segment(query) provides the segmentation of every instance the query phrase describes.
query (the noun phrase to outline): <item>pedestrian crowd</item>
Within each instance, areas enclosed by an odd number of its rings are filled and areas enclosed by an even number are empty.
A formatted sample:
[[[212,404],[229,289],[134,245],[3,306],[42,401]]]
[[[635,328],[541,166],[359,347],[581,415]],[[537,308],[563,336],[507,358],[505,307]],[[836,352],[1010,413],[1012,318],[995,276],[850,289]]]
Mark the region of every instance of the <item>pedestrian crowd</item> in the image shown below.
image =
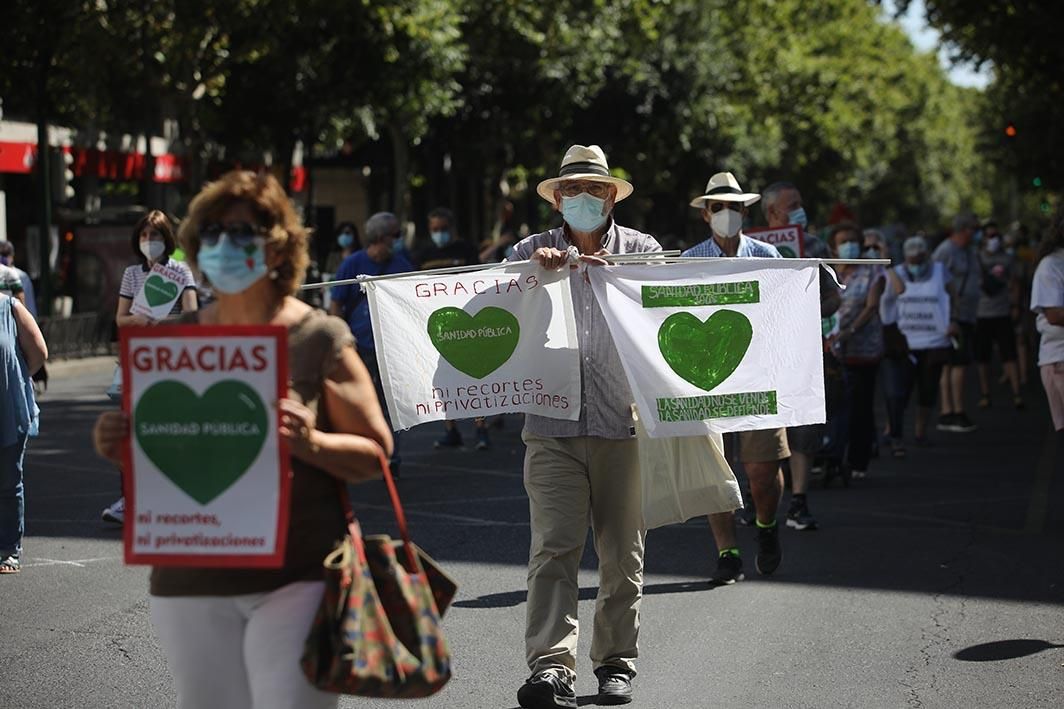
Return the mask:
[[[495,234],[480,242],[461,235],[452,210],[436,207],[424,219],[429,241],[416,249],[395,214],[376,212],[362,227],[341,223],[324,270],[332,282],[321,310],[301,301],[299,286],[309,271],[309,235],[275,178],[236,170],[211,183],[193,200],[178,232],[163,212],[149,212],[131,232],[134,263],[123,274],[116,317],[119,328],[158,322],[130,312],[131,304],[153,265],[173,261],[180,242],[186,279],[167,320],[188,324],[273,324],[288,330],[289,390],[279,404],[280,430],[288,445],[294,474],[284,564],[279,570],[155,566],[150,583],[152,621],[168,659],[181,707],[336,706],[336,697],[309,684],[298,666],[304,641],[323,592],[321,560],[344,533],[346,524],[334,481],[354,483],[378,476],[382,451],[396,475],[401,467],[399,436],[390,432],[369,307],[355,277],[530,259],[544,269],[568,268],[580,352],[582,409],[576,421],[526,415],[522,435],[531,532],[524,645],[529,675],[516,694],[522,708],[577,707],[578,571],[589,524],[599,562],[599,585],[590,652],[600,705],[629,703],[636,674],[646,531],[642,520],[638,444],[632,433],[632,394],[595,292],[572,258],[595,268],[610,254],[660,253],[656,237],[616,222],[613,209],[636,190],[630,182],[615,176],[599,146],[573,145],[563,156],[558,174],[539,183],[537,193],[561,218],[556,227],[530,234],[515,222],[512,203],[502,205]],[[876,456],[906,457],[931,444],[931,428],[952,437],[936,436],[935,445],[954,445],[977,428],[978,414],[967,405],[965,382],[974,363],[979,383],[978,407],[1025,407],[1026,359],[1039,332],[1038,362],[1056,430],[1064,432],[1064,224],[1059,216],[1043,239],[1041,261],[1027,232],[1017,224],[1003,233],[994,221],[960,213],[942,239],[866,227],[843,217],[819,230],[809,221],[798,185],[783,181],[749,192],[731,172],[719,171],[689,204],[706,225],[705,238],[682,251],[682,257],[783,258],[778,249],[747,234],[757,204],[768,227],[800,226],[803,255],[831,261],[819,270],[826,423],[727,435],[725,454],[750,485],[745,509],[709,515],[717,562],[708,580],[723,586],[743,579],[746,568],[735,525],[757,528],[754,569],[769,576],[784,562],[780,526],[802,532],[818,528],[808,497],[818,474],[825,486],[873,475]],[[0,269],[8,294],[0,303],[0,365],[9,380],[0,445],[0,572],[18,572],[23,529],[22,454],[37,422],[32,389],[22,385],[47,357],[44,341],[22,303],[18,274]],[[118,466],[129,437],[129,415],[115,410],[101,415],[92,433],[98,453]],[[446,421],[436,448],[463,449],[460,425]],[[475,419],[473,433],[478,451],[490,447],[489,420]],[[121,499],[102,513],[105,520],[123,523]],[[917,404],[912,436],[903,420],[914,392]],[[876,420],[877,398],[885,402],[886,420]],[[789,478],[790,496],[784,515],[779,512]]]

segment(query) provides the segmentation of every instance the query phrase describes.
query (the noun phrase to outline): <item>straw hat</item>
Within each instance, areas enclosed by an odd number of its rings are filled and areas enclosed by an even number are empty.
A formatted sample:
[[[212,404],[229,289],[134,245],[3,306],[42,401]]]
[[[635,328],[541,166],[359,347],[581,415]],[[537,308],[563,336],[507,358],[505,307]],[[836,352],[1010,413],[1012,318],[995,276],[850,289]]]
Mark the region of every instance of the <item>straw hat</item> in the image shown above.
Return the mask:
[[[634,189],[630,183],[622,179],[611,176],[604,152],[598,145],[587,146],[573,145],[566,152],[561,164],[558,177],[545,179],[537,187],[537,193],[548,202],[554,203],[554,192],[560,182],[574,180],[582,180],[607,183],[617,187],[615,202],[620,202],[631,194]]]
[[[749,206],[760,200],[761,196],[756,193],[745,193],[740,187],[738,182],[731,172],[720,172],[715,174],[710,178],[703,195],[696,198],[690,202],[690,206],[699,209],[703,209],[708,201],[740,202],[745,206]]]

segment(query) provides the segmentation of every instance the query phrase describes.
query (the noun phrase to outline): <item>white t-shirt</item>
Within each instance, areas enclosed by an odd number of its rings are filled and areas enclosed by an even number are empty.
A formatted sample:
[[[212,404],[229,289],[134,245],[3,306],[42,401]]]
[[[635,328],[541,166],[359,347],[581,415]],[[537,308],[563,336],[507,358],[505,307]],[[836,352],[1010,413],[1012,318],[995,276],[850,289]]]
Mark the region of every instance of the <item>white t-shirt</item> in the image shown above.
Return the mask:
[[[1037,313],[1036,325],[1041,337],[1039,352],[1039,366],[1064,361],[1064,327],[1050,324],[1044,315],[1044,309],[1052,307],[1064,307],[1064,249],[1058,249],[1040,262],[1034,274],[1031,301],[1031,310]]]

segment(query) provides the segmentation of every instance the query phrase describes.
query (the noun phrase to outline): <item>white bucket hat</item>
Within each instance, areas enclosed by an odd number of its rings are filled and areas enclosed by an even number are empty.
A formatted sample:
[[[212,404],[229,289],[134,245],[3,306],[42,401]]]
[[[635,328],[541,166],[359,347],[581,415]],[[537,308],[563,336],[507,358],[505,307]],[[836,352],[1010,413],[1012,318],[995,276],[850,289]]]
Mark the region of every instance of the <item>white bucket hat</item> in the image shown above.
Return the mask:
[[[561,164],[558,177],[545,179],[537,187],[537,193],[544,199],[554,204],[554,191],[560,182],[572,180],[583,180],[613,184],[617,189],[616,202],[620,202],[631,194],[634,189],[630,183],[622,179],[610,175],[605,154],[598,145],[585,146],[581,145],[573,145],[566,152]]]
[[[710,178],[703,195],[696,198],[690,202],[690,206],[699,209],[703,209],[708,201],[740,202],[745,206],[749,206],[760,200],[760,194],[743,192],[733,174],[729,172],[720,172],[715,174]]]

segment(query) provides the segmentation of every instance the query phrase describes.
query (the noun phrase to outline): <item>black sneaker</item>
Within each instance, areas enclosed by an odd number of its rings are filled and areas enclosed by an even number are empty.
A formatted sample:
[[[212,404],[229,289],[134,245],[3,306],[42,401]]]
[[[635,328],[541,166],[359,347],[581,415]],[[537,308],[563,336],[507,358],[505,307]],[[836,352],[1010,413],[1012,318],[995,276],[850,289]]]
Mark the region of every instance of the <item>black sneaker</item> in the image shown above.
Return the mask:
[[[792,500],[787,514],[786,525],[799,531],[812,530],[817,530],[817,521],[811,514],[808,508],[808,503],[804,500]]]
[[[577,705],[573,679],[568,673],[560,669],[549,669],[534,673],[518,691],[518,701],[520,706],[526,709],[553,709],[558,708],[575,709]]]
[[[971,421],[964,413],[954,415],[952,431],[963,433],[969,433],[977,430],[978,426]]]
[[[595,673],[598,679],[599,688],[596,703],[600,705],[617,705],[630,703],[632,699],[632,673],[624,669],[608,665],[596,669]]]
[[[775,572],[782,560],[782,551],[779,540],[779,529],[778,524],[771,527],[758,527],[758,551],[755,561],[755,565],[759,573],[763,575],[770,575]]]
[[[463,439],[457,428],[446,431],[445,435],[441,438],[434,442],[434,448],[459,448],[463,446]]]
[[[756,511],[752,505],[735,511],[734,515],[734,519],[737,524],[743,526],[754,526],[756,522]]]
[[[711,578],[709,582],[713,586],[730,585],[745,578],[742,569],[742,558],[738,554],[727,552],[719,555],[718,558],[716,571]]]
[[[956,431],[955,425],[956,416],[958,415],[950,413],[941,415],[936,425],[936,429],[942,431]]]

